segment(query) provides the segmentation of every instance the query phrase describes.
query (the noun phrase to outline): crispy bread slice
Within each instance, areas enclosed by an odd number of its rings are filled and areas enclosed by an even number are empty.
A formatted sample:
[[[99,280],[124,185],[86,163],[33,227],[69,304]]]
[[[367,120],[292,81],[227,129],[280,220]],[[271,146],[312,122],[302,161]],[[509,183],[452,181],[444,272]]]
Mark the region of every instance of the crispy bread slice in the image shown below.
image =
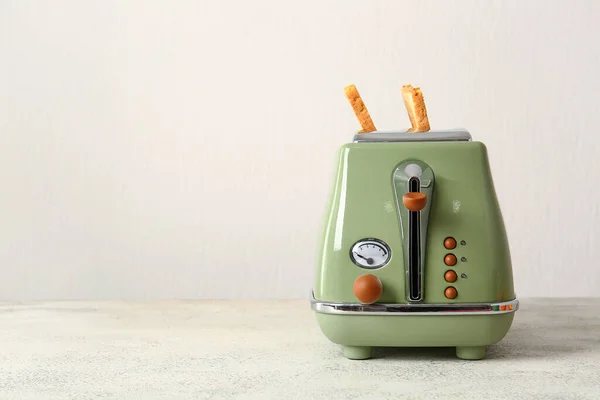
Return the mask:
[[[422,92],[421,92],[420,88],[413,88],[412,85],[404,85],[402,88],[402,94],[404,101],[412,126],[407,132],[425,132],[430,130],[430,126],[426,108]]]
[[[344,91],[361,126],[362,130],[358,133],[364,133],[369,132],[376,131],[376,128],[364,103],[355,85],[350,85],[346,87],[345,86]]]

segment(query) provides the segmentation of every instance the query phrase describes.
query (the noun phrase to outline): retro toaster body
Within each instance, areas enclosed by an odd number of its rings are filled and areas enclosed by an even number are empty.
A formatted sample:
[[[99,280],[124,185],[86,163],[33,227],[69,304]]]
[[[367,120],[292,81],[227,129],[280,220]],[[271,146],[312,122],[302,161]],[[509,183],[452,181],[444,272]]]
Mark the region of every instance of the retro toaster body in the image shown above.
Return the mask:
[[[457,357],[463,359],[481,359],[485,357],[486,347],[501,340],[510,329],[518,303],[514,292],[511,259],[504,225],[493,182],[485,144],[472,140],[470,133],[464,130],[413,132],[374,132],[358,134],[340,149],[334,188],[328,209],[311,303],[321,330],[328,339],[343,346],[343,354],[350,359],[371,358],[372,347],[455,347]]]

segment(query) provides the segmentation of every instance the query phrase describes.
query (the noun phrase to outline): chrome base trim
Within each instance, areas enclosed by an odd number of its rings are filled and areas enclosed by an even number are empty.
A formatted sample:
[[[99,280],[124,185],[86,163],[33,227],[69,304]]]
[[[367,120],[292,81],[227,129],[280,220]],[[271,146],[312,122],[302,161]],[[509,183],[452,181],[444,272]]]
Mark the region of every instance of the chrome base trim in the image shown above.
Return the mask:
[[[519,307],[519,301],[516,299],[506,302],[490,303],[474,303],[424,304],[420,303],[398,304],[381,304],[339,303],[319,301],[315,299],[314,293],[311,293],[311,309],[319,313],[328,314],[361,315],[401,315],[405,316],[414,315],[491,315],[511,313],[517,311]]]

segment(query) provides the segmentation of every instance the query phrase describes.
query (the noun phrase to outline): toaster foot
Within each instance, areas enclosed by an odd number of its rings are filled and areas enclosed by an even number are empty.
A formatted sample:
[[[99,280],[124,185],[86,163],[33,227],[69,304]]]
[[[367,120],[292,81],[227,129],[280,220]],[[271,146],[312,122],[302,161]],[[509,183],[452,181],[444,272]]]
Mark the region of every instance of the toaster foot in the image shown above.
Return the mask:
[[[456,356],[461,359],[468,360],[479,360],[484,358],[486,353],[486,346],[456,346]]]
[[[368,346],[343,346],[343,353],[346,358],[354,360],[362,360],[371,358],[372,352],[372,347]]]

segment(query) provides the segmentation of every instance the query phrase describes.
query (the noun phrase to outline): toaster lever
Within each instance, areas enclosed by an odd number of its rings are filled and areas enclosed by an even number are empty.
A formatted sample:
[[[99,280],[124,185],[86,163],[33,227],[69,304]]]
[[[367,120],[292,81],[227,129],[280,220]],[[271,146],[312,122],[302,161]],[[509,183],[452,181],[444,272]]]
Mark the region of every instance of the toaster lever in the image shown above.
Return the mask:
[[[409,302],[419,302],[424,300],[424,286],[425,250],[426,246],[428,225],[435,179],[432,168],[424,162],[419,160],[410,159],[402,162],[394,169],[393,180],[398,209],[400,228],[402,236],[406,282],[406,297]]]

